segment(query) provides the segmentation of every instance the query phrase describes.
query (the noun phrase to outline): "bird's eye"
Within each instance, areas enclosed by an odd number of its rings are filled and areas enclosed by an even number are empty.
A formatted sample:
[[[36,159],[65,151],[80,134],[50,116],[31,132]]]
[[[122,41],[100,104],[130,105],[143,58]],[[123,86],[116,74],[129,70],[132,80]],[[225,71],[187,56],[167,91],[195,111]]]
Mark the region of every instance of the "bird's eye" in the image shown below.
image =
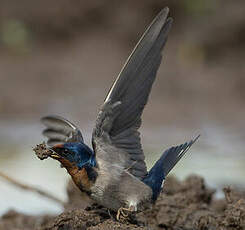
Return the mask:
[[[70,152],[66,149],[64,149],[64,153],[67,154]]]

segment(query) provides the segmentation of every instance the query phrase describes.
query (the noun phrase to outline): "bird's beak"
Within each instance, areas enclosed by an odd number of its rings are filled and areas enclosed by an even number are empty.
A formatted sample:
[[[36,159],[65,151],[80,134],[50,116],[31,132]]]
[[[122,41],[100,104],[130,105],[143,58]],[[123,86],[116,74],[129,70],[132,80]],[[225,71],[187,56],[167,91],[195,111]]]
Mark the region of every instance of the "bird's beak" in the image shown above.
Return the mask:
[[[54,153],[55,154],[51,154],[50,157],[52,157],[54,159],[60,159],[61,158],[58,154]]]
[[[61,158],[61,156],[59,155],[57,150],[63,148],[64,147],[63,144],[59,144],[55,145],[51,148],[49,149],[53,152],[50,154],[50,157],[54,158],[52,159],[57,159],[57,160]]]

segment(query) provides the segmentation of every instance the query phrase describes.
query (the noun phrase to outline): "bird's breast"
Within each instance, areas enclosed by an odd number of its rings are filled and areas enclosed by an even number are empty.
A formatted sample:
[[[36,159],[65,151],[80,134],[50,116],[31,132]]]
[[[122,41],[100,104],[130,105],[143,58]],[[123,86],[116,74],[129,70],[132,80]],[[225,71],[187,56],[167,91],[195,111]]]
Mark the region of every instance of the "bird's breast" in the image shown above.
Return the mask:
[[[88,191],[90,191],[90,189],[93,184],[93,182],[89,179],[87,171],[85,168],[82,168],[80,171],[77,167],[77,169],[72,170],[71,174],[74,182],[83,192],[83,190]]]
[[[91,188],[91,198],[95,200],[98,203],[112,210],[117,211],[121,207],[127,207],[134,206],[134,210],[143,210],[145,206],[149,205],[151,201],[152,192],[149,186],[146,185],[138,179],[133,176],[126,171],[120,168],[116,165],[111,164],[110,167],[105,167],[108,165],[104,164],[98,172],[98,176],[95,182]]]
[[[80,169],[74,164],[66,160],[64,160],[60,163],[62,163],[68,172],[71,176],[74,182],[78,187],[81,191],[89,192],[92,185],[93,185],[93,181],[89,179],[88,173],[86,169],[84,168]]]

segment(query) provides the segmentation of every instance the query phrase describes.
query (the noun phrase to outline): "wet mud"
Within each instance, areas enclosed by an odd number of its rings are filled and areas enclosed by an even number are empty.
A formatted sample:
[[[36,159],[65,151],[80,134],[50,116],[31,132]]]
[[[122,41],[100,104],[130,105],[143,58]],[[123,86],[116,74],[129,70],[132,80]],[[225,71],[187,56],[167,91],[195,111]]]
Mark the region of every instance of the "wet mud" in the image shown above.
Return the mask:
[[[169,229],[173,230],[182,229],[195,229],[206,230],[204,229],[240,230],[245,229],[245,193],[238,190],[227,187],[223,189],[224,195],[224,199],[214,199],[215,191],[206,186],[203,178],[192,175],[181,182],[173,177],[169,177],[165,183],[164,190],[159,197],[156,203],[152,209],[133,215],[127,220],[121,222],[115,221],[115,213],[110,212],[102,207],[99,207],[92,203],[88,197],[80,192],[75,186],[71,180],[67,187],[68,201],[65,206],[64,212],[57,216],[30,216],[21,214],[14,211],[10,211],[1,217],[0,222],[0,229],[13,230],[22,229],[55,230],[102,229]]]

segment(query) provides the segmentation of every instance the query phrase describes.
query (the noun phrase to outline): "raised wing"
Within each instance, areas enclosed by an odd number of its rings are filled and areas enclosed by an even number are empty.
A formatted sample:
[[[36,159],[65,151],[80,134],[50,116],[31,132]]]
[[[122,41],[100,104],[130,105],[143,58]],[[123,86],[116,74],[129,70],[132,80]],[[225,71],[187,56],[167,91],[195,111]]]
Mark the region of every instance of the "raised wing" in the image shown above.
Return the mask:
[[[60,143],[60,144],[68,142],[83,142],[83,138],[81,133],[79,129],[73,124],[67,120],[59,116],[46,116],[41,119],[41,121],[47,128],[43,131],[43,135],[47,137],[48,139],[47,144],[51,147],[55,145]]]
[[[140,141],[140,135],[138,130],[141,125],[141,116],[148,99],[149,94],[153,83],[162,58],[161,52],[166,42],[168,33],[171,27],[172,19],[167,17],[169,11],[168,8],[164,8],[156,17],[141,38],[112,86],[99,113],[93,133],[93,145],[95,152],[99,151],[97,142],[100,141],[99,148],[105,148],[109,145],[115,148],[113,151],[103,151],[111,155],[121,153],[122,149],[126,154],[128,159],[124,165],[132,174],[140,179],[144,178],[147,173],[144,157]],[[103,142],[105,147],[100,143]]]

